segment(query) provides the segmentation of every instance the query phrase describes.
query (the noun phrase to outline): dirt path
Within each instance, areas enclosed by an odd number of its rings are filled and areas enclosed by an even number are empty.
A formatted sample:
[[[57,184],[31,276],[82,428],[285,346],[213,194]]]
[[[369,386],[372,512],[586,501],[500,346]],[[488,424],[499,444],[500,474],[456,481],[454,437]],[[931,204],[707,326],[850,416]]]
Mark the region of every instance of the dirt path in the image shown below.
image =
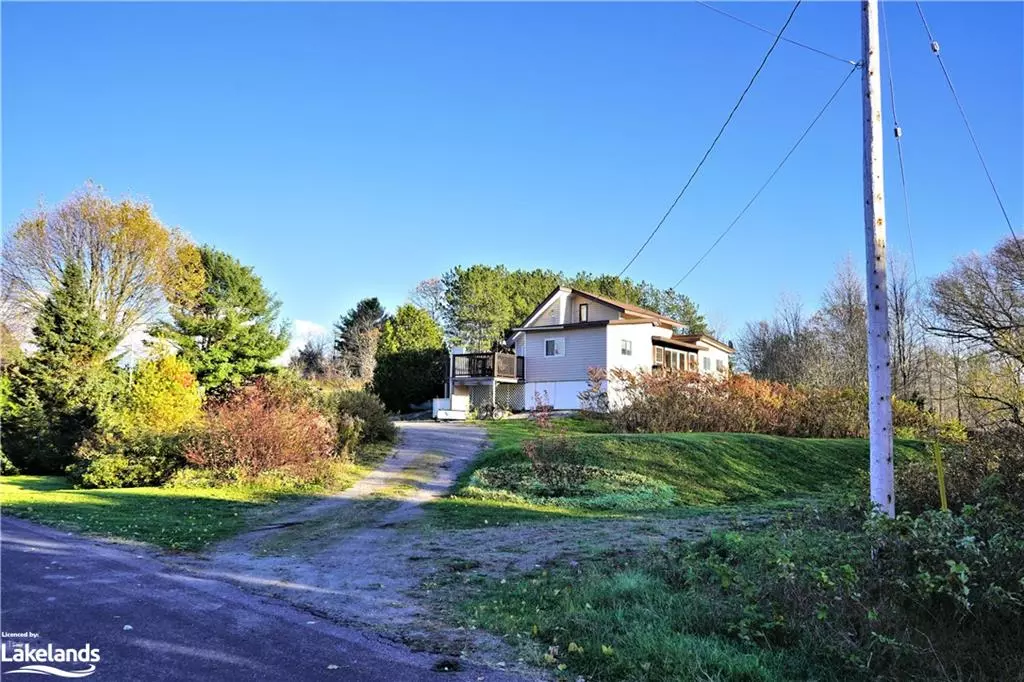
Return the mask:
[[[318,526],[328,532],[374,524],[383,527],[414,519],[421,511],[422,504],[442,496],[453,485],[459,473],[467,467],[486,441],[486,431],[477,427],[429,422],[410,422],[399,425],[400,439],[393,453],[374,471],[346,490],[313,503],[220,545],[214,551],[215,556],[241,553],[264,553],[261,548],[269,544],[280,549],[293,545],[296,550],[308,554],[310,547],[303,547],[303,541],[320,534],[308,530]]]
[[[525,678],[540,676],[501,638],[452,626],[452,607],[474,581],[530,569],[555,560],[583,562],[602,553],[648,547],[671,537],[694,538],[728,523],[727,517],[717,515],[677,520],[561,520],[477,529],[436,529],[422,522],[423,504],[444,495],[486,442],[485,430],[464,425],[412,422],[400,425],[401,443],[379,469],[346,491],[282,515],[266,525],[220,545],[201,557],[180,560],[183,567],[201,576],[229,580],[254,591],[280,598],[337,623],[368,629],[412,647],[522,674]]]
[[[425,577],[436,568],[432,562],[423,562],[425,536],[416,523],[422,512],[422,505],[445,494],[487,440],[484,429],[461,425],[413,422],[400,425],[400,441],[393,454],[373,473],[345,491],[285,515],[264,526],[221,544],[199,558],[182,559],[179,565],[199,575],[229,580],[252,590],[280,598],[336,622],[364,627],[414,648],[459,657],[472,650],[474,660],[508,671],[520,667],[511,659],[511,650],[499,639],[480,633],[465,633],[437,620],[422,589]]]

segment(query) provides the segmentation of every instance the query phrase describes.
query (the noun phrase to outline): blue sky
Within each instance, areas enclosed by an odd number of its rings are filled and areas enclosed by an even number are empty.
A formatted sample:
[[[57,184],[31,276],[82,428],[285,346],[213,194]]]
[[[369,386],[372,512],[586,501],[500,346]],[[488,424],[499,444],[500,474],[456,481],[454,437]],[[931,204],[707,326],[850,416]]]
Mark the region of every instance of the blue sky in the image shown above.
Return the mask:
[[[484,263],[617,273],[653,227],[688,176],[772,39],[695,4],[22,4],[2,6],[2,218],[5,231],[40,201],[57,202],[90,178],[115,195],[130,193],[151,199],[161,219],[250,263],[282,300],[288,319],[328,324],[362,297],[375,295],[393,308],[417,282],[459,264]],[[732,338],[747,320],[769,314],[781,292],[798,294],[812,307],[841,259],[863,260],[860,97],[858,75],[747,216],[682,287]],[[911,3],[886,6],[914,220],[914,243],[921,276],[935,275],[960,254],[989,249],[1006,231]],[[785,43],[778,48],[711,158],[665,226],[627,274],[667,287],[675,282],[746,202],[838,84],[849,67]],[[926,3],[925,10],[1016,227],[1021,224],[1024,177],[1024,5],[1005,3]],[[786,35],[850,58],[859,59],[859,4],[805,2]],[[890,137],[886,140],[891,248],[906,253],[908,242]],[[763,26],[781,27],[791,4],[726,3],[719,6]]]

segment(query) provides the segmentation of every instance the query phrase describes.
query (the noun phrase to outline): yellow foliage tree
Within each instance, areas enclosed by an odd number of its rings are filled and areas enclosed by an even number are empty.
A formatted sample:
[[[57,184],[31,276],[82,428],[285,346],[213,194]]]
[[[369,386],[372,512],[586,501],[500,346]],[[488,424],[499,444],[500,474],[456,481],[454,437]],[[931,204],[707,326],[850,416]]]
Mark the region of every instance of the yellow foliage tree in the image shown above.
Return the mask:
[[[155,359],[142,361],[135,368],[124,411],[120,416],[120,422],[124,429],[133,435],[141,433],[174,434],[199,422],[202,415],[202,395],[199,383],[186,362],[172,355],[164,355]]]
[[[192,297],[203,287],[204,277],[198,251],[181,231],[164,226],[155,216],[151,204],[131,199],[111,200],[97,185],[88,185],[54,208],[43,207],[20,221],[4,240],[2,268],[4,317],[19,319],[26,329],[52,288],[60,282],[67,264],[75,261],[82,267],[86,286],[97,312],[119,339],[136,325],[149,321],[162,310],[166,301]]]

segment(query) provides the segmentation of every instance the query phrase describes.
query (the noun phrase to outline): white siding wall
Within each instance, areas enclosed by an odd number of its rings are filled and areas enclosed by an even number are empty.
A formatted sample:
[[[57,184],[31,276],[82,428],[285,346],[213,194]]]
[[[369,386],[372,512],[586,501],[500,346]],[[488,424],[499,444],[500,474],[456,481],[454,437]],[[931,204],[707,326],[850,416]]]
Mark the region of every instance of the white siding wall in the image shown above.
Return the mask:
[[[723,361],[726,370],[720,374],[722,376],[727,375],[729,364],[729,354],[715,347],[701,348],[698,352],[698,365],[700,373],[709,373],[715,375],[719,375],[717,368],[717,360]],[[710,359],[710,371],[704,369],[704,358]]]
[[[564,410],[573,410],[580,409],[579,394],[588,388],[588,381],[560,381],[558,382],[528,382],[524,385],[526,410],[535,410],[537,396],[555,409]]]
[[[642,324],[614,325],[608,325],[608,342],[606,366],[609,371],[616,368],[621,368],[633,372],[642,370],[647,371],[651,370],[653,349],[652,338],[655,332],[655,327],[650,323],[640,323]],[[632,355],[622,355],[622,344],[623,340],[632,342]]]
[[[605,367],[607,355],[606,328],[602,327],[562,330],[539,330],[535,332],[523,332],[517,343],[517,349],[522,346],[526,382],[587,381],[589,367]],[[563,357],[545,357],[545,340],[551,338],[564,338],[565,349]]]
[[[609,380],[606,386],[610,408],[620,407],[624,401],[620,384],[611,377],[611,369],[619,368],[634,372],[642,371],[648,372],[652,369],[653,351],[652,337],[671,337],[671,330],[658,327],[648,322],[628,325],[608,325],[608,350],[607,367],[609,371]],[[632,355],[622,355],[622,340],[632,341]]]

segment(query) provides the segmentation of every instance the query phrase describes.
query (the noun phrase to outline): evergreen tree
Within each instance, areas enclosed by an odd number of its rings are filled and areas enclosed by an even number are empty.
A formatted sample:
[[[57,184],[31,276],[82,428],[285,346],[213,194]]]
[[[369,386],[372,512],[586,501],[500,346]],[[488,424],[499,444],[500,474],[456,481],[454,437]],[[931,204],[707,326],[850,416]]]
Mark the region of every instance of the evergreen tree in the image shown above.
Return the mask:
[[[376,351],[381,327],[385,318],[385,311],[377,298],[368,298],[359,301],[355,308],[351,309],[334,325],[335,335],[334,347],[336,359],[344,373],[353,378],[368,381],[373,377]]]
[[[200,255],[205,277],[205,286],[195,298],[173,303],[170,310],[172,322],[159,325],[153,330],[153,334],[169,339],[179,347],[179,356],[189,364],[201,385],[209,391],[217,392],[240,385],[249,377],[273,371],[272,361],[284,351],[288,343],[288,325],[278,324],[277,318],[281,304],[265,287],[251,267],[245,266],[232,256],[208,246],[202,246]]]
[[[695,303],[687,296],[672,289],[659,290],[644,281],[641,285],[643,291],[639,305],[655,311],[683,324],[677,331],[686,334],[709,334],[713,333],[702,313],[700,313]]]
[[[116,336],[95,310],[79,265],[71,261],[66,267],[61,281],[42,305],[33,330],[37,350],[17,367],[11,377],[12,418],[4,425],[7,452],[14,464],[26,471],[58,472],[69,463],[76,448],[88,434],[100,426],[115,389],[114,365],[106,359],[116,344]]]
[[[426,310],[411,305],[403,305],[398,308],[394,316],[384,322],[377,351],[377,363],[373,384],[374,391],[390,410],[405,411],[413,404],[417,404],[439,395],[443,385],[446,354],[443,348],[442,330]]]
[[[470,350],[488,350],[495,341],[501,340],[508,329],[517,322],[508,286],[508,272],[504,266],[474,265],[468,268],[457,267],[442,276],[447,300],[445,310],[447,331],[454,344],[463,346]]]
[[[407,303],[399,307],[394,316],[389,317],[384,323],[378,348],[378,357],[397,352],[414,350],[439,349],[443,347],[443,335],[440,326],[435,322],[427,311]]]
[[[329,362],[325,339],[321,336],[309,339],[290,360],[289,367],[294,370],[302,377],[306,379],[312,379],[324,376],[328,372]]]

